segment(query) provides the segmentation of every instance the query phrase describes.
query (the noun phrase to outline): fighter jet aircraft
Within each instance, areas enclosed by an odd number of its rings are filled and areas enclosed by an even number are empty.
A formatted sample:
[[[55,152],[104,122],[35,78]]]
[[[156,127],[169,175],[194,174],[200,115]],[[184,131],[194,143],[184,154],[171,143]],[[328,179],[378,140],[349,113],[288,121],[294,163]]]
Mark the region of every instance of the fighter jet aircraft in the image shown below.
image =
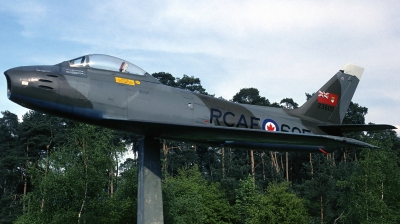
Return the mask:
[[[226,146],[236,148],[264,150],[316,152],[328,153],[340,147],[373,148],[376,146],[353,139],[341,137],[344,132],[395,129],[392,125],[345,125],[341,124],[363,72],[364,68],[351,64],[345,65],[302,106],[294,110],[240,104],[164,85],[142,69],[127,61],[112,56],[97,54],[90,54],[50,66],[29,66],[12,68],[4,72],[7,80],[7,95],[10,100],[27,108],[88,123],[156,138],[185,141],[213,146]]]

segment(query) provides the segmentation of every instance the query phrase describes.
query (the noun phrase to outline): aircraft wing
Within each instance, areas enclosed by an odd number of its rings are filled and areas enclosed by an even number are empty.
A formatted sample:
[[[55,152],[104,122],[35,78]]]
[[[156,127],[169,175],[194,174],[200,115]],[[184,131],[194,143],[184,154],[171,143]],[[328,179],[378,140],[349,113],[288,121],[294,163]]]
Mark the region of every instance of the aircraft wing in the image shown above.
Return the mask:
[[[331,135],[341,136],[344,133],[352,132],[369,131],[374,131],[390,129],[397,129],[397,128],[391,125],[381,124],[340,124],[338,125],[319,125],[319,128],[325,132]]]
[[[375,146],[355,139],[329,135],[299,134],[287,132],[269,132],[261,130],[238,128],[233,128],[217,126],[195,125],[194,126],[152,122],[147,122],[131,120],[105,119],[103,124],[107,126],[107,122],[113,127],[117,126],[128,131],[142,135],[151,136],[165,139],[207,144],[214,145],[219,144],[223,146],[226,144],[234,147],[236,142],[242,148],[249,148],[258,146],[257,149],[272,150],[279,148],[283,150],[287,150],[293,147],[299,146],[304,147],[313,146],[317,148],[332,149],[343,147],[370,148],[379,148]]]

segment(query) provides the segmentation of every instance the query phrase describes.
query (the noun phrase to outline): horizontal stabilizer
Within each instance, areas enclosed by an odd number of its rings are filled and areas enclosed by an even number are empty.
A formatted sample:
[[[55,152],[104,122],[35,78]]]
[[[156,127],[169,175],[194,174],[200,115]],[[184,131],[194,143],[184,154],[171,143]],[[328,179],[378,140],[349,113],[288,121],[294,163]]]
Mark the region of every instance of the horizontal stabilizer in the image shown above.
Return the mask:
[[[397,128],[391,125],[381,124],[342,124],[338,125],[319,125],[319,128],[329,135],[341,136],[344,133],[353,132],[370,131],[374,131],[392,129],[397,129]]]

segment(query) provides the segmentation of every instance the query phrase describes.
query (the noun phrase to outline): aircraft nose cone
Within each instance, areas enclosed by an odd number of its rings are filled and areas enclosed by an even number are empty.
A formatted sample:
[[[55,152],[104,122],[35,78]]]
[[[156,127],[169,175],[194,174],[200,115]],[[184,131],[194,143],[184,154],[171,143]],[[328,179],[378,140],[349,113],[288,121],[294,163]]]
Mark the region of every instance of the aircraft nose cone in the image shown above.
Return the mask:
[[[4,74],[6,78],[7,84],[7,98],[13,101],[13,93],[14,95],[18,88],[20,86],[21,86],[21,82],[23,86],[24,82],[25,81],[21,81],[23,79],[25,75],[25,71],[22,70],[21,67],[14,67],[16,68],[12,68],[5,71]],[[20,85],[18,85],[19,82]]]

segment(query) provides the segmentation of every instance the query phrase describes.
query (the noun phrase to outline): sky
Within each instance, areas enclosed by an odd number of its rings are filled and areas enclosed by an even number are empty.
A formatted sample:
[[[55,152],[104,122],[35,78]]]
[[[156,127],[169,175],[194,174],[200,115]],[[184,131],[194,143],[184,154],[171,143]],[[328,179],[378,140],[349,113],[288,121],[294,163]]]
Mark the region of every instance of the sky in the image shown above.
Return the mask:
[[[355,103],[368,108],[366,123],[391,124],[400,128],[400,62],[400,1],[311,1],[224,0],[216,1],[187,0],[183,1],[108,1],[104,0],[82,1],[42,1],[38,0],[24,1],[15,0],[0,2],[0,72],[16,66],[32,65],[52,65],[87,54],[98,53],[111,55],[129,61],[151,74],[160,71],[171,73],[175,77],[181,77],[185,74],[199,78],[207,92],[229,100],[243,88],[255,87],[271,102],[279,102],[284,98],[291,98],[300,105],[306,101],[305,93],[314,93],[348,62],[362,66],[365,70],[353,99]],[[20,116],[29,110],[11,102],[7,99],[5,78],[0,78],[0,111],[8,110]]]

